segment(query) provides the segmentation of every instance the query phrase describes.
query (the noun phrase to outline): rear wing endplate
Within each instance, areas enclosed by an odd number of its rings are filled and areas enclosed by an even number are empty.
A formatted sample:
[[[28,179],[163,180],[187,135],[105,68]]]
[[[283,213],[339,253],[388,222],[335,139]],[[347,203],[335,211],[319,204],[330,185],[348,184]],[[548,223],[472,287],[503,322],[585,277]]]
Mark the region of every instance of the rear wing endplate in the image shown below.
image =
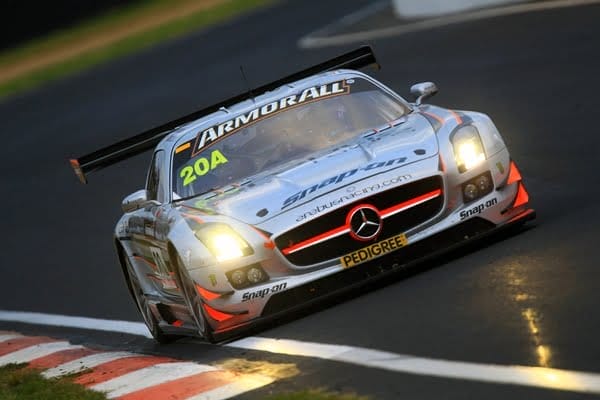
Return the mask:
[[[98,170],[152,149],[166,136],[178,127],[217,111],[223,107],[229,107],[235,104],[272,90],[284,85],[319,73],[337,69],[358,69],[372,65],[378,68],[380,67],[370,46],[364,46],[326,61],[249,91],[179,118],[108,146],[70,161],[71,166],[82,183],[88,183],[86,174]]]

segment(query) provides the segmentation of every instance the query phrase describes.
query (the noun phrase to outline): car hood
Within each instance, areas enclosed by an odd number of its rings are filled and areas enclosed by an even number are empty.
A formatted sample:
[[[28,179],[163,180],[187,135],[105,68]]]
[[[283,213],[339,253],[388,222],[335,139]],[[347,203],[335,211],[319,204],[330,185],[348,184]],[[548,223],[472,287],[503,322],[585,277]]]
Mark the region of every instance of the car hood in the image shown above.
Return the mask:
[[[227,187],[219,191],[214,191],[184,202],[187,207],[195,208],[213,214],[224,215],[248,224],[257,225],[331,192],[378,174],[438,155],[438,145],[435,133],[429,122],[421,114],[411,113],[399,125],[358,137],[353,141],[325,150],[307,159],[296,160],[249,178],[240,185]]]

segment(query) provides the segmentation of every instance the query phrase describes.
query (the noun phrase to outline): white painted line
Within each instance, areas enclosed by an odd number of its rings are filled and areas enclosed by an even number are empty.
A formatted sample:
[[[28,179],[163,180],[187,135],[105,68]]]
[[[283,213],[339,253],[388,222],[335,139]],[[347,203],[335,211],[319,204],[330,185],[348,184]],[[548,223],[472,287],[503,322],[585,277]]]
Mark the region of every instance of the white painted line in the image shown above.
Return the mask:
[[[12,352],[0,357],[0,366],[1,366],[13,363],[25,363],[35,359],[39,358],[61,351],[72,349],[78,349],[84,347],[79,345],[72,345],[68,342],[61,341],[59,342],[54,342],[38,344],[34,345]]]
[[[578,392],[600,394],[600,374],[560,369],[510,365],[512,366],[432,359],[351,346],[306,342],[296,340],[255,337],[249,337],[228,344],[225,346],[289,355],[311,357],[330,360],[403,373],[437,377],[519,385]],[[71,318],[68,326],[83,329],[98,329],[104,331],[111,331],[110,327],[121,326],[123,321],[102,320],[89,318],[79,318],[76,326]],[[0,311],[0,321],[5,320],[14,321],[14,312]],[[50,320],[55,322],[60,316],[41,314],[35,316],[45,315],[40,321]],[[139,332],[145,324],[129,322],[132,327],[139,325]],[[119,384],[118,380],[130,374],[113,379],[113,384]],[[29,313],[21,313],[30,319]],[[119,333],[122,331],[118,329],[113,331]],[[131,382],[122,382],[124,386]],[[38,325],[45,325],[41,321]],[[37,354],[34,358],[42,356]],[[144,332],[141,336],[147,336]]]
[[[133,322],[81,317],[76,317],[63,315],[27,312],[9,311],[0,311],[0,321],[8,321],[33,324],[96,330],[122,333],[152,338],[145,324]]]
[[[65,363],[52,368],[48,369],[41,374],[47,378],[52,378],[69,374],[78,373],[105,363],[128,357],[136,356],[137,354],[126,352],[102,352],[104,353],[93,354],[74,360]]]
[[[18,338],[22,337],[22,335],[17,333],[13,333],[15,334],[4,334],[0,335],[0,342],[3,342]]]
[[[479,381],[486,382],[511,384],[588,393],[600,393],[600,374],[549,368],[518,366],[508,366],[433,359],[417,357],[357,347],[305,342],[293,340],[251,337],[230,343],[226,346],[300,356],[306,356],[343,362],[363,366],[410,374]]]
[[[520,4],[490,9],[486,9],[427,19],[389,27],[338,35],[326,35],[326,31],[335,25],[344,24],[344,18],[338,21],[305,36],[299,40],[298,45],[302,48],[312,48],[347,44],[357,42],[362,42],[396,36],[403,34],[432,29],[455,24],[490,18],[530,12],[535,12],[553,9],[582,6],[600,3],[600,0],[552,0],[548,1]],[[356,18],[349,18],[355,21]]]
[[[386,8],[389,4],[389,0],[380,0],[366,6],[349,14],[346,15],[337,22],[342,25],[350,25],[359,22],[364,19]]]
[[[307,342],[283,339],[275,339],[259,337],[248,337],[243,339],[226,344],[226,346],[247,349],[264,351],[281,354],[328,359],[332,359],[344,353],[352,351],[357,348],[350,346],[326,344]]]
[[[90,387],[94,390],[105,392],[109,398],[113,398],[121,396],[163,383],[201,373],[218,370],[211,366],[198,364],[191,362],[168,363],[158,364],[138,370]]]
[[[232,383],[210,390],[189,398],[186,400],[222,400],[232,398],[248,391],[254,390],[272,383],[275,379],[260,375],[248,375],[246,376],[242,376]]]
[[[433,0],[421,0],[417,1],[411,0],[392,0],[392,4],[396,15],[406,18],[419,18],[436,16],[461,12],[474,9],[478,9],[501,6],[510,3],[524,2],[521,0]]]

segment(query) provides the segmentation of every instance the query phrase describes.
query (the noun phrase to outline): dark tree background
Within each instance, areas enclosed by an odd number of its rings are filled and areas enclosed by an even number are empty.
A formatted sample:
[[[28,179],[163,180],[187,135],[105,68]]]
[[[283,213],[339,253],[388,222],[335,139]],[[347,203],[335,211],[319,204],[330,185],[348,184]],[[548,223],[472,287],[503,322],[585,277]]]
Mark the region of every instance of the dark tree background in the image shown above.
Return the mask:
[[[100,14],[120,5],[140,2],[144,0],[36,0],[0,0],[0,51],[17,46],[27,41],[73,25],[86,19]]]

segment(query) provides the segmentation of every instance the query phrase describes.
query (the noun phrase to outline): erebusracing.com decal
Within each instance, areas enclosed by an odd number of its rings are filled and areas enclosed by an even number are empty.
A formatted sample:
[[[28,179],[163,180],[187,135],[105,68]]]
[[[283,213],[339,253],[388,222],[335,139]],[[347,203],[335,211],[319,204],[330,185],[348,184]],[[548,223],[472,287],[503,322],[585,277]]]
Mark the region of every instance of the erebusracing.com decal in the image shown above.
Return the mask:
[[[286,208],[307,195],[332,184],[338,184],[360,171],[368,171],[378,169],[383,167],[390,166],[397,164],[401,164],[406,161],[406,156],[394,159],[385,161],[371,163],[362,168],[357,168],[343,172],[335,176],[326,179],[321,182],[294,194],[285,200],[282,209]]]
[[[319,205],[300,215],[295,220],[299,222],[316,215],[333,207],[335,207],[354,200],[379,191],[393,185],[412,179],[412,175],[408,174],[404,174],[393,178],[358,189],[354,186],[350,186],[346,189],[347,194],[333,199],[325,203]]]

